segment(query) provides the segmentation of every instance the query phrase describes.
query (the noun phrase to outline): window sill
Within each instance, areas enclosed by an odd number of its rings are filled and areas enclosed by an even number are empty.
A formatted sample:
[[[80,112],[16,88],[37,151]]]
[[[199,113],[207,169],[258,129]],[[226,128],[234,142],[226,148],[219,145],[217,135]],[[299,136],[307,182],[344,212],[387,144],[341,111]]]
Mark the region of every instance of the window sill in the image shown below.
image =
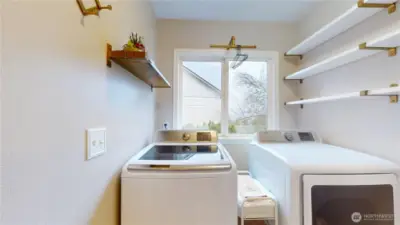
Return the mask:
[[[253,139],[253,135],[245,135],[241,136],[219,136],[218,139],[221,144],[249,144],[251,143]]]

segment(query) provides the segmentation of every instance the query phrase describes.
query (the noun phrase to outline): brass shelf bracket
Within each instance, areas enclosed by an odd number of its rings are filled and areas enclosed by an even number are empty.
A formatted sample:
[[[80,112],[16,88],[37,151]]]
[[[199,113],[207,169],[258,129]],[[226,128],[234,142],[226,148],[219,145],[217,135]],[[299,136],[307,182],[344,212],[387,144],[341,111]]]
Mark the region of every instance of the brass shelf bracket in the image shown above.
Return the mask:
[[[392,13],[396,12],[397,6],[396,7],[396,2],[392,3],[385,4],[383,3],[365,3],[364,0],[358,0],[358,7],[361,8],[386,8],[388,10],[388,14],[392,14]]]
[[[257,48],[256,45],[236,45],[235,36],[232,36],[230,40],[228,45],[211,44],[210,47],[211,48],[220,48],[228,50],[233,49],[255,49]]]
[[[360,96],[368,96],[369,92],[369,90],[364,90],[360,91]]]
[[[106,9],[110,10],[110,11],[112,10],[112,6],[111,5],[103,6],[101,5],[100,0],[95,0],[96,6],[99,11]]]
[[[98,16],[99,14],[99,10],[96,6],[88,8],[85,8],[84,4],[83,4],[82,0],[76,0],[77,3],[83,16],[94,15]]]
[[[289,54],[285,53],[284,56],[285,57],[298,57],[301,61],[303,59],[303,55],[295,54]]]
[[[399,101],[399,95],[389,95],[390,99],[390,103],[398,103]],[[393,84],[391,84],[390,87],[398,87],[399,85],[395,83]]]
[[[397,54],[397,47],[371,47],[367,46],[367,43],[366,42],[359,45],[359,47],[360,50],[379,50],[388,51],[388,56],[391,57],[396,56]]]
[[[112,52],[112,46],[109,44],[107,44],[107,49],[106,60],[106,64],[110,69],[112,66],[111,58]]]
[[[360,91],[360,96],[388,96],[390,100],[390,103],[398,103],[399,101],[399,95],[370,95],[370,91],[368,90],[364,90]],[[400,86],[396,83],[392,84],[391,83],[390,87],[396,87]]]

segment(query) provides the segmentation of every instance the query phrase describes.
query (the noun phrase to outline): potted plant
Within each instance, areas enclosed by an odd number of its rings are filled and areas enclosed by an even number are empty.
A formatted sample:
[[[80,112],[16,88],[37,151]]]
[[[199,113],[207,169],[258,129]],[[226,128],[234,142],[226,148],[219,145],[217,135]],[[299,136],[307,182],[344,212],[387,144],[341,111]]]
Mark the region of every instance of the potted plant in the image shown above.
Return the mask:
[[[143,43],[144,38],[136,33],[132,33],[130,36],[128,43],[123,46],[123,49],[126,51],[132,51],[145,52],[145,47]]]

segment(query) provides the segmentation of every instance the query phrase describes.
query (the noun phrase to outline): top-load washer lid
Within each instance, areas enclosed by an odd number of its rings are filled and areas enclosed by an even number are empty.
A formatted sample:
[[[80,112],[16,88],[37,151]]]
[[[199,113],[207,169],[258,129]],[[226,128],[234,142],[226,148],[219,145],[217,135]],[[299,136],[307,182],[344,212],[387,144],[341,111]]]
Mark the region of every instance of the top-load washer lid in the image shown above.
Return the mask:
[[[129,163],[128,170],[175,170],[179,171],[190,170],[226,170],[231,168],[232,166],[228,156],[226,154],[221,148],[224,148],[218,144],[213,144],[209,145],[205,144],[179,144],[175,145],[167,144],[154,144],[139,152]]]
[[[256,146],[249,151],[249,161],[251,166],[257,165],[258,166],[262,165],[261,162],[265,162],[279,164],[280,162],[292,169],[302,174],[340,174],[347,173],[362,174],[367,173],[371,174],[376,173],[391,173],[400,169],[397,165],[387,160],[381,158],[357,151],[327,144],[323,144],[315,133],[311,132],[293,131],[266,131],[257,133],[257,140],[252,144]]]
[[[176,146],[170,145],[155,145],[144,154],[139,160],[200,160],[198,159],[218,161],[219,160],[224,159],[224,157],[218,149],[218,145],[180,145]]]

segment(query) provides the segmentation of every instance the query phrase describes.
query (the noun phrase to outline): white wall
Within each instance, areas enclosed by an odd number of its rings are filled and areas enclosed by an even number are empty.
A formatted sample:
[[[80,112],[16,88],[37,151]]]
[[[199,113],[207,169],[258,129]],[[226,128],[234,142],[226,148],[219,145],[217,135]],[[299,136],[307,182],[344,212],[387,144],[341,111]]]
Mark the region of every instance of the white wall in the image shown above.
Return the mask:
[[[83,18],[75,1],[13,1],[9,0],[2,5],[3,47],[1,95],[2,103],[1,119],[2,147],[2,206],[3,211],[2,224],[9,225],[51,224],[58,225],[119,225],[119,176],[120,168],[130,156],[151,141],[154,128],[155,94],[151,92],[149,87],[116,65],[110,69],[105,66],[105,46],[108,41],[116,48],[121,47],[133,30],[145,36],[150,56],[155,54],[155,22],[151,8],[146,1],[111,1],[114,11],[102,11],[100,17],[91,16]],[[85,161],[85,128],[107,126],[107,142],[108,151],[105,155],[90,161]],[[85,1],[86,4],[94,4],[94,1]]]
[[[256,44],[259,50],[277,51],[280,52],[280,64],[279,69],[281,78],[295,70],[295,65],[284,60],[283,57],[284,52],[294,45],[297,40],[296,25],[285,23],[240,22],[195,21],[169,20],[157,20],[157,58],[159,68],[172,83],[173,73],[174,49],[184,48],[205,49],[209,49],[209,44],[227,44],[232,36],[236,36],[236,40],[238,44]],[[168,121],[172,125],[173,115],[173,92],[171,88],[167,90],[157,90],[157,112],[156,127],[161,128],[164,121]],[[289,128],[295,126],[295,115],[288,112],[283,106],[284,99],[293,98],[296,91],[296,85],[293,83],[284,83],[280,78],[280,100],[282,107],[280,110],[280,125],[284,128]]]
[[[341,101],[311,105],[306,105],[303,110],[297,108],[299,128],[316,130],[329,143],[362,151],[386,158],[400,164],[399,140],[400,124],[398,118],[400,114],[400,104],[389,104],[387,96],[372,100],[362,99]],[[300,97],[306,98],[367,89],[388,87],[390,83],[400,82],[400,66],[399,61],[400,55],[391,58],[387,57],[387,53],[384,52],[368,58],[321,74],[305,80],[300,86]],[[381,29],[385,30],[394,24],[399,23],[400,11],[388,16],[387,11],[382,11],[364,22],[330,41],[306,55],[304,65],[309,65],[345,48],[356,45],[379,34]],[[304,32],[318,29],[311,29],[316,20],[323,24],[330,20],[331,16],[326,17],[319,12],[302,22],[300,29]],[[339,5],[330,9],[344,9],[343,5]],[[345,10],[336,10],[334,14],[338,15]],[[335,4],[347,4],[337,0]]]
[[[299,43],[326,24],[330,22],[342,13],[344,12],[357,2],[353,0],[330,0],[328,1],[321,1],[315,2],[315,5],[308,15],[299,22],[298,33],[297,37],[299,38]]]

